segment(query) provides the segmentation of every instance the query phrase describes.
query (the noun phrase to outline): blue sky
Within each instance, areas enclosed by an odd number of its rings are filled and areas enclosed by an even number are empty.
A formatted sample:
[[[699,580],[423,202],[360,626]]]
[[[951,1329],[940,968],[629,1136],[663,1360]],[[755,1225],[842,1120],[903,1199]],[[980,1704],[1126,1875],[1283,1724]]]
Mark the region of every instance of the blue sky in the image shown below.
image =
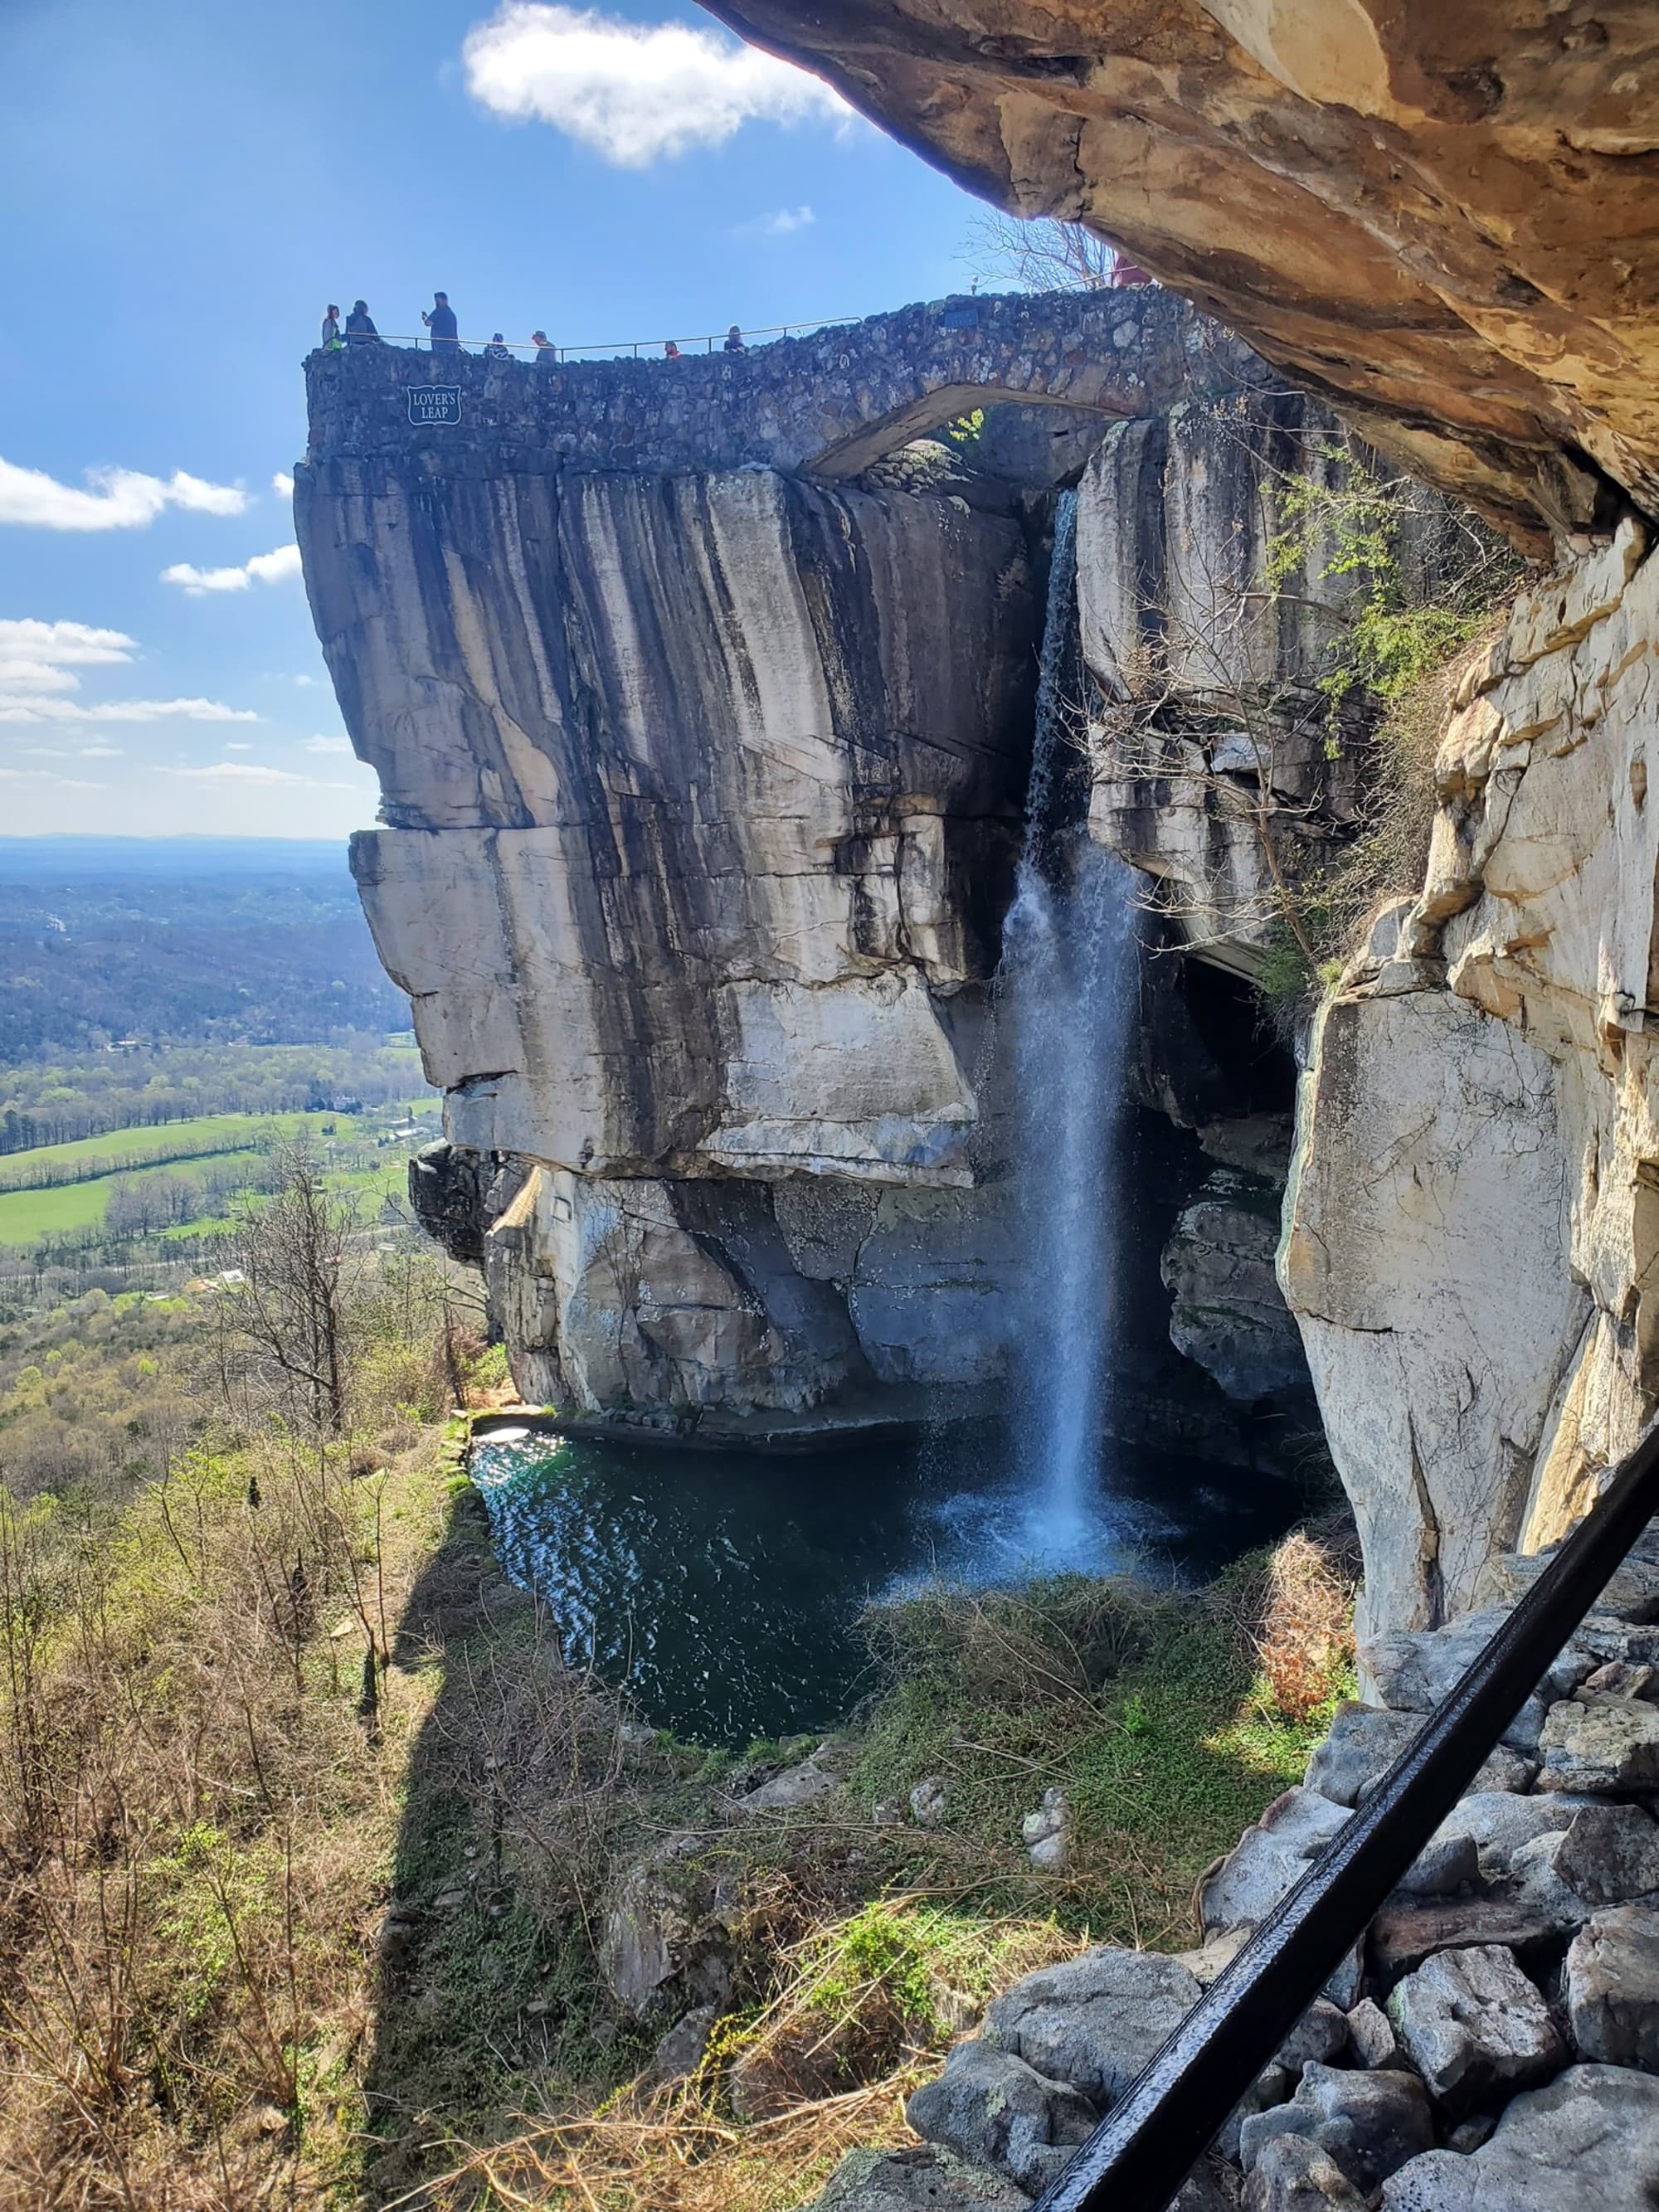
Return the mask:
[[[6,313],[0,319],[0,833],[340,835],[374,818],[375,781],[350,756],[308,619],[282,477],[305,443],[301,363],[327,302],[366,296],[383,332],[410,331],[435,286],[448,289],[466,334],[546,329],[568,344],[872,312],[966,286],[977,204],[794,72],[739,48],[692,6],[570,8],[480,0],[291,0],[263,7],[186,0],[0,0],[0,191]]]

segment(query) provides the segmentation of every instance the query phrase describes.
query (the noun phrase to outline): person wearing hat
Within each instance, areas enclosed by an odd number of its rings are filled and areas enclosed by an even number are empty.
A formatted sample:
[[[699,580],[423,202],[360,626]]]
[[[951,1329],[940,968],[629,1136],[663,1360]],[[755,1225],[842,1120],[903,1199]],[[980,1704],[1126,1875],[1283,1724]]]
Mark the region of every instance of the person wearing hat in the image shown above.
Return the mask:
[[[546,367],[557,366],[557,347],[549,339],[544,331],[538,329],[532,332],[532,342],[536,349],[535,360],[538,366]]]

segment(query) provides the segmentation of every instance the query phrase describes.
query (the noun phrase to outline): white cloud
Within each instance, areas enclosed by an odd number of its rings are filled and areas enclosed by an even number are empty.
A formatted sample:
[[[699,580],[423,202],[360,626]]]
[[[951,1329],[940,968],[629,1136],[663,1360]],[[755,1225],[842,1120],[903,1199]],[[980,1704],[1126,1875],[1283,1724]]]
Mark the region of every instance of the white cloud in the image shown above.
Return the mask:
[[[521,0],[504,0],[495,16],[470,30],[462,49],[468,89],[475,100],[504,119],[545,121],[620,167],[638,167],[699,148],[719,147],[751,120],[788,125],[808,120],[847,124],[853,112],[827,85],[802,70],[707,27],[673,22],[642,25],[589,9]]]
[[[240,566],[204,570],[189,563],[176,563],[161,572],[161,580],[179,586],[190,596],[248,590],[252,580],[272,584],[301,574],[301,559],[297,544],[290,544],[252,558]]]
[[[247,507],[247,495],[240,486],[219,486],[178,471],[167,480],[120,468],[106,467],[86,471],[84,489],[63,484],[45,472],[0,460],[0,522],[68,532],[94,532],[149,526],[167,507],[222,516],[240,514]]]
[[[204,782],[255,784],[301,784],[310,780],[290,772],[252,763],[222,761],[203,766],[182,767],[161,766],[157,773]]]
[[[251,750],[252,745],[247,741],[227,741],[224,750],[228,752],[242,752]]]
[[[72,692],[78,688],[79,679],[69,671],[44,661],[0,659],[0,690],[13,691],[48,692]]]
[[[83,758],[111,758],[121,757],[124,748],[103,744],[95,744],[79,747],[80,757]]]
[[[173,719],[216,723],[249,723],[261,719],[253,711],[234,709],[220,702],[198,697],[165,701],[137,700],[88,703],[57,698],[37,698],[0,692],[0,722],[64,721],[141,724]]]
[[[330,754],[349,755],[352,750],[349,739],[343,736],[313,735],[304,741],[304,750],[313,754]]]
[[[69,621],[46,622],[31,618],[0,618],[0,658],[14,653],[53,665],[99,665],[130,662],[137,642],[121,632]]]
[[[91,703],[63,694],[78,692],[81,679],[73,671],[80,666],[130,663],[137,649],[135,640],[118,631],[68,621],[48,622],[33,618],[0,618],[0,723],[20,724],[93,722],[147,723],[176,718],[206,722],[249,722],[259,720],[255,713],[203,698],[118,701]]]
[[[785,236],[814,224],[817,219],[811,205],[804,204],[793,209],[781,209],[736,227],[735,235],[762,236]]]
[[[295,480],[291,474],[279,471],[271,477],[271,489],[282,497],[288,498],[292,496],[295,488]]]

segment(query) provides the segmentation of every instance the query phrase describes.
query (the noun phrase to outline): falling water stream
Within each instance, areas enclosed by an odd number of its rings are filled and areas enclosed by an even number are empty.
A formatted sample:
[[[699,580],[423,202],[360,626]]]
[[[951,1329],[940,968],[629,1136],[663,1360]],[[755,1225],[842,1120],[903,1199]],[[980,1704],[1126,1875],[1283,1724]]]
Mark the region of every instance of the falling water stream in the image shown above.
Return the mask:
[[[1024,1239],[1016,1306],[1016,1451],[1028,1496],[1030,1547],[1048,1565],[1084,1565],[1099,1559],[1103,1540],[1103,1437],[1107,1432],[1118,1296],[1117,1233],[1122,1209],[1126,1067],[1138,1011],[1139,973],[1129,869],[1064,820],[1062,788],[1081,717],[1077,695],[1075,494],[1064,494],[1058,507],[1043,637],[1025,840],[1006,931],[998,994],[1010,1027],[1020,1220]]]

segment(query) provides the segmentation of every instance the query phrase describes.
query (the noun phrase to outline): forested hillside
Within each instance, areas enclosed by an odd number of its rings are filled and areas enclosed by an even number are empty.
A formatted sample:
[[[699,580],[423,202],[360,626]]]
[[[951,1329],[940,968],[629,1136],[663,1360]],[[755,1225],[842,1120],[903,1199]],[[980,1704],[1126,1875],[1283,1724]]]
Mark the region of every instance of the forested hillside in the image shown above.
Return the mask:
[[[191,1042],[272,1045],[346,1041],[405,1026],[405,1002],[380,969],[339,846],[258,841],[18,839],[0,841],[0,1067],[83,1059],[91,1053]]]

